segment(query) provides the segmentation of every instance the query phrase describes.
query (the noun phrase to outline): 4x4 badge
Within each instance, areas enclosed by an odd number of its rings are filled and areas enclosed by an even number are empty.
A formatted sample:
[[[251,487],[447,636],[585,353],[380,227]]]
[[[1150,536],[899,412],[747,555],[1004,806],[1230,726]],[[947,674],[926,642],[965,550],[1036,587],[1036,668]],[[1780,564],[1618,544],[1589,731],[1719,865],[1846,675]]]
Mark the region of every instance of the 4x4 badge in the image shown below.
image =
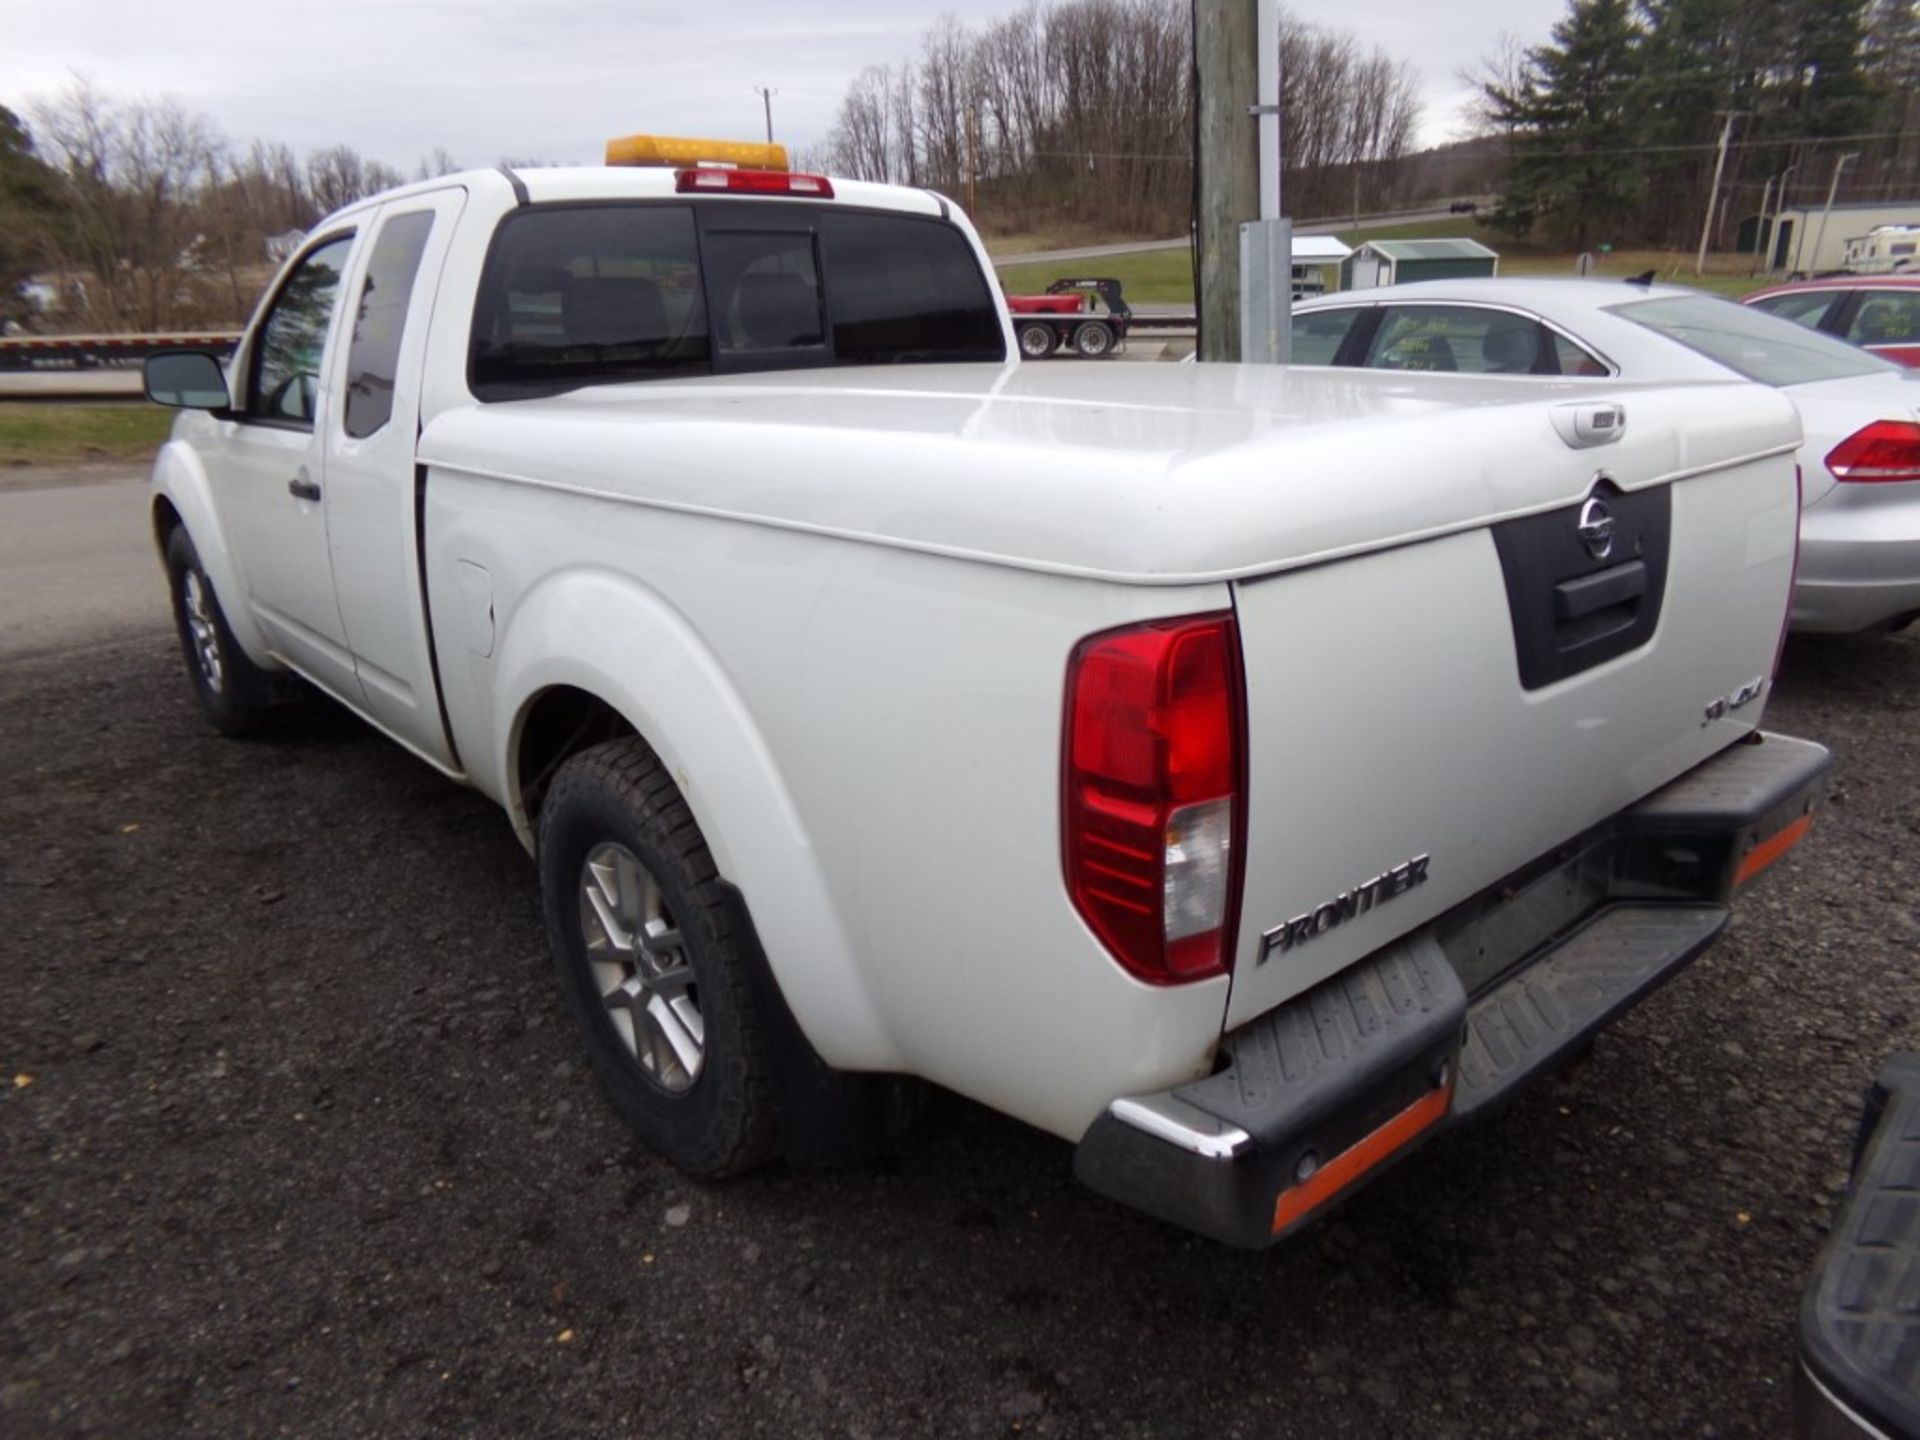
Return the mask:
[[[1594,560],[1605,560],[1612,551],[1615,525],[1609,509],[1599,495],[1587,499],[1580,512],[1576,531],[1589,554]]]

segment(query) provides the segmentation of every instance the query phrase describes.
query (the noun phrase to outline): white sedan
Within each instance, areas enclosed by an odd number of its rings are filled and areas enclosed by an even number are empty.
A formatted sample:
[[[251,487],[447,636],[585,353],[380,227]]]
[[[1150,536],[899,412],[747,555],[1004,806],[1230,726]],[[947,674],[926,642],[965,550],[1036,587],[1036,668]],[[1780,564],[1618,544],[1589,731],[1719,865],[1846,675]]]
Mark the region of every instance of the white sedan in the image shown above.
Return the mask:
[[[1292,327],[1292,363],[1430,372],[1619,378],[1650,381],[1750,379],[1778,387],[1794,401],[1803,422],[1801,547],[1790,620],[1794,630],[1838,632],[1900,627],[1920,616],[1920,374],[1764,313],[1689,288],[1616,281],[1495,279],[1433,281],[1319,297],[1294,307]]]

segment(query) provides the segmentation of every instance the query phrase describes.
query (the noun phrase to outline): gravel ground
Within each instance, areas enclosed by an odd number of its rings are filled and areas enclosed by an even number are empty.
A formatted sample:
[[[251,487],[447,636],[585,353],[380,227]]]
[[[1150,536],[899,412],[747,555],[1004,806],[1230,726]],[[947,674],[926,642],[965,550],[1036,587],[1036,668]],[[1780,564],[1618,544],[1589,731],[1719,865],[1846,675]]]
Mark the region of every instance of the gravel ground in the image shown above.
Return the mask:
[[[548,972],[531,865],[493,809],[332,710],[261,742],[222,742],[201,724],[167,636],[141,637],[13,663],[0,673],[0,1169],[0,1434],[37,1435],[470,1435],[1759,1436],[1786,1432],[1795,1303],[1839,1188],[1861,1091],[1889,1050],[1920,1047],[1914,957],[1920,638],[1793,645],[1769,723],[1835,746],[1842,779],[1813,837],[1745,901],[1727,939],[1605,1038],[1579,1069],[1538,1088],[1491,1126],[1447,1136],[1294,1243],[1263,1255],[1226,1251],[1112,1206],[1071,1183],[1068,1146],[957,1100],[942,1101],[882,1165],[698,1185],[634,1150],[584,1070]]]

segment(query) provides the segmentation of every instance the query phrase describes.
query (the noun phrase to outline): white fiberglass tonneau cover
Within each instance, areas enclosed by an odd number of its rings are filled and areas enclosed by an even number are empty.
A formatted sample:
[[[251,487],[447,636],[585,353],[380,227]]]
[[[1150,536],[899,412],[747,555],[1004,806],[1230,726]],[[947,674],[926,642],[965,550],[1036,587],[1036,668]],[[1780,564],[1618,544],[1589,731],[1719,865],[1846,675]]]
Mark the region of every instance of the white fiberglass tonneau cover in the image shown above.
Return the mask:
[[[1129,583],[1177,584],[1236,579],[1427,539],[1570,503],[1587,493],[1601,468],[1626,491],[1790,451],[1800,436],[1792,406],[1775,391],[1749,383],[1649,385],[1245,366],[1016,364],[839,369],[589,387],[560,396],[463,407],[433,418],[420,443],[428,465],[580,493],[1027,568]],[[1577,450],[1555,428],[1554,410],[1615,400],[1626,408],[1625,434],[1612,444]]]

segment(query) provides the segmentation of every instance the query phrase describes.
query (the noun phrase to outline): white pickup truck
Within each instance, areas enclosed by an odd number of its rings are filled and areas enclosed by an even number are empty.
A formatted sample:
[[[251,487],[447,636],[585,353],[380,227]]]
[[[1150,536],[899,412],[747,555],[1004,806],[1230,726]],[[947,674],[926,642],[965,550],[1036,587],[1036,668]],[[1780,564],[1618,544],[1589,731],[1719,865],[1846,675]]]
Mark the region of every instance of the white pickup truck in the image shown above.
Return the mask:
[[[1443,1126],[1485,1113],[1704,949],[1725,926],[1732,893],[1805,833],[1829,758],[1820,747],[1758,731],[1789,593],[1798,516],[1793,408],[1771,389],[1189,366],[1020,364],[982,246],[962,214],[930,192],[747,169],[609,167],[466,173],[395,190],[328,217],[282,270],[228,363],[184,351],[148,363],[149,395],[184,410],[154,469],[151,503],[191,682],[214,725],[238,733],[270,720],[303,680],[503,808],[536,861],[560,984],[610,1098],[649,1146],[702,1176],[844,1147],[893,1076],[921,1076],[1074,1142],[1079,1176],[1101,1192],[1233,1244],[1270,1244]]]

